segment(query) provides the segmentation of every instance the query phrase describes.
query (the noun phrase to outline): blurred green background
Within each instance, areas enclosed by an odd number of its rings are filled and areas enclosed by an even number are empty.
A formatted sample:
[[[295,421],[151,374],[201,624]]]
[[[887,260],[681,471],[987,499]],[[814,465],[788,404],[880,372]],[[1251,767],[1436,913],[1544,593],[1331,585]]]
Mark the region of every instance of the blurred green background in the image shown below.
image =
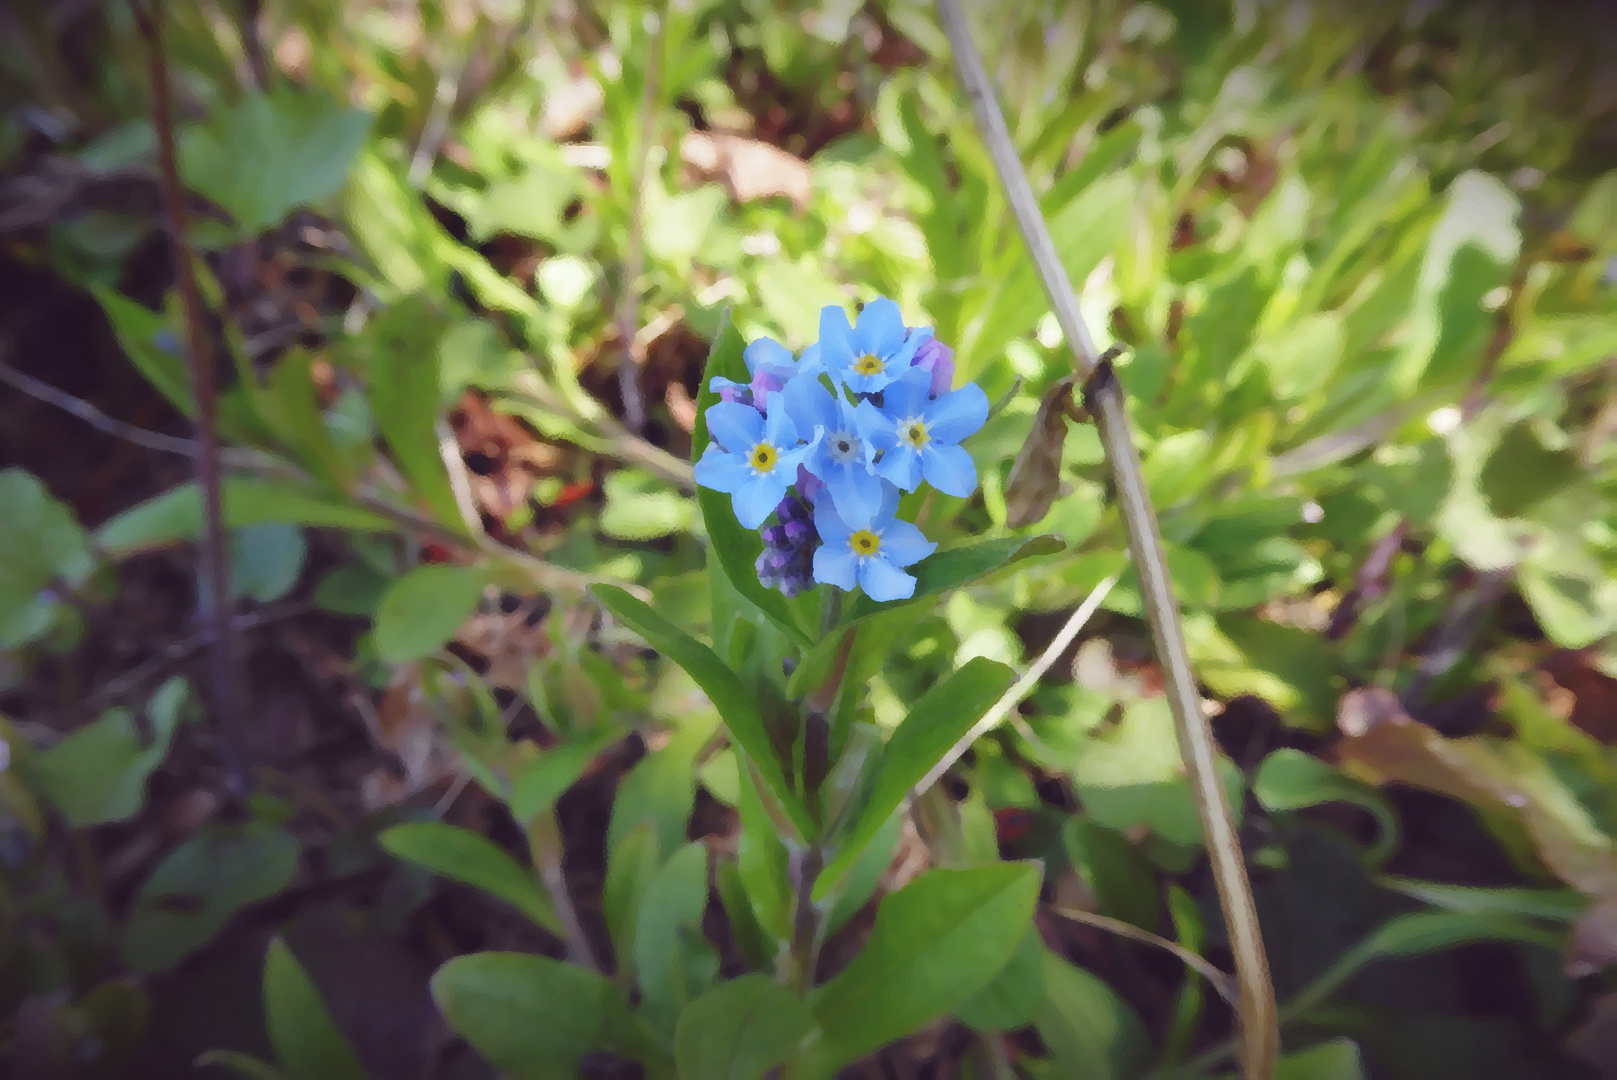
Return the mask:
[[[0,396],[0,731],[14,767],[0,773],[3,1046],[88,1068],[161,1070],[212,1046],[258,1047],[258,1007],[238,977],[276,924],[342,941],[411,986],[423,961],[507,939],[487,911],[392,868],[369,840],[381,823],[433,806],[498,838],[507,824],[475,788],[521,768],[521,746],[585,746],[560,807],[567,843],[601,848],[619,777],[681,835],[732,836],[736,769],[726,750],[704,755],[711,708],[567,587],[505,574],[500,596],[384,620],[382,594],[471,512],[494,541],[591,578],[638,582],[665,616],[703,634],[710,603],[702,529],[685,473],[702,362],[725,309],[744,332],[808,345],[822,305],[888,296],[957,350],[959,374],[1007,403],[972,444],[983,486],[970,500],[931,496],[918,513],[933,540],[1008,535],[1005,480],[1044,391],[1070,364],[927,4],[364,2],[170,0],[165,36],[228,445],[294,466],[295,477],[236,479],[230,536],[257,821],[290,841],[232,838],[259,869],[291,852],[262,882],[191,881],[208,917],[159,927],[149,875],[166,852],[221,823],[217,746],[175,675],[206,684],[190,546],[198,521],[186,458],[99,430],[48,402],[52,387],[129,426],[185,438],[193,408],[160,205],[145,46],[127,5],[59,0],[0,12],[0,357],[10,375]],[[1295,1018],[1316,1036],[1352,1038],[1370,1076],[1611,1077],[1617,1028],[1617,108],[1608,15],[1544,4],[964,3],[1086,319],[1118,360],[1199,676],[1226,759],[1282,1002],[1347,959],[1394,956]],[[896,656],[871,684],[873,719],[889,727],[943,670],[978,655],[1025,667],[1097,582],[1124,579],[1025,706],[957,768],[967,814],[1011,856],[1046,860],[1046,901],[1121,918],[1226,960],[1196,823],[1093,428],[1072,426],[1057,499],[1033,531],[1061,536],[1069,550],[961,592],[895,633]],[[1117,1075],[1183,1063],[1228,1035],[1230,1016],[1163,957],[1041,914],[1041,927],[1152,1035]],[[423,1004],[347,988],[339,1015],[372,1063],[384,1018]],[[1390,915],[1423,906],[1465,917],[1430,940],[1353,947]],[[482,742],[411,704],[440,691],[500,716],[512,735]],[[1074,1075],[1044,1028],[1015,1048],[1029,1075]],[[393,1075],[480,1075],[409,1040]],[[417,663],[459,626],[455,689]],[[912,1063],[951,1059],[947,1041],[888,1052]],[[415,515],[377,518],[361,495]]]

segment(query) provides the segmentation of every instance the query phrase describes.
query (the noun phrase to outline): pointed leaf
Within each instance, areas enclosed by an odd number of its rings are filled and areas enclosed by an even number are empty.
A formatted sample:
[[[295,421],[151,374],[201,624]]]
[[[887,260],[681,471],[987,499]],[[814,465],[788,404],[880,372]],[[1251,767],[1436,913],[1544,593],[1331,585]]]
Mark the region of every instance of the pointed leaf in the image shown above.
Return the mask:
[[[1002,664],[979,656],[934,686],[915,704],[891,737],[881,755],[879,769],[869,799],[832,861],[828,864],[815,883],[814,899],[821,902],[835,887],[911,791],[960,739],[964,738],[981,717],[1015,680],[1014,672]]]
[[[1041,877],[1035,864],[1003,863],[964,870],[935,869],[883,900],[869,941],[844,971],[814,992],[809,1001],[822,1030],[821,1059],[832,1067],[846,1064],[914,1031],[962,1004],[997,975],[1010,959],[1030,926]]]
[[[627,1008],[618,990],[599,974],[579,966],[535,955],[486,951],[458,957],[441,966],[431,980],[432,996],[452,1029],[468,1041],[489,1063],[523,1078],[549,1080],[575,1077],[578,1057],[611,1043],[613,1030],[626,1022]]]
[[[803,806],[787,783],[780,760],[771,743],[756,704],[737,676],[707,647],[654,612],[650,607],[614,586],[594,586],[593,591],[606,608],[645,639],[657,651],[684,669],[709,697],[733,739],[752,760],[775,799],[783,807],[802,838],[812,835],[812,825]]]
[[[277,937],[271,941],[266,957],[263,984],[266,1027],[282,1067],[293,1076],[327,1080],[364,1079],[367,1075],[350,1044],[331,1017],[317,988],[285,944]]]
[[[675,1040],[676,1063],[681,1077],[709,1080],[759,1080],[773,1067],[785,1061],[813,1027],[813,1017],[807,1005],[790,992],[763,974],[749,974],[716,986],[690,1004],[681,1015]]]
[[[382,596],[376,612],[374,638],[376,652],[385,662],[398,664],[429,656],[448,642],[468,617],[472,615],[484,590],[490,582],[490,575],[483,568],[468,566],[426,565],[414,569],[392,584]]]
[[[534,873],[521,865],[501,847],[478,833],[440,822],[422,822],[395,826],[380,834],[379,843],[389,853],[437,873],[480,889],[516,908],[538,924],[558,935],[562,932],[552,899],[539,885]]]

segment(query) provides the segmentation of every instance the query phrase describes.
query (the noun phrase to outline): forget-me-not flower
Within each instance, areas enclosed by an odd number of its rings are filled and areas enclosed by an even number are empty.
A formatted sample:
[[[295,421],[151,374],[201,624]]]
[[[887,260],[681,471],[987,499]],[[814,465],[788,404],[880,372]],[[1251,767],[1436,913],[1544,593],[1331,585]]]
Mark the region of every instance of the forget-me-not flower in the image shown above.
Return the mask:
[[[825,485],[839,513],[845,518],[863,518],[875,513],[882,499],[882,481],[871,469],[863,441],[859,433],[854,406],[840,395],[827,390],[817,376],[803,376],[801,387],[794,383],[792,395],[784,401],[799,433],[817,432],[820,436],[817,448],[803,460],[806,470]]]
[[[959,442],[979,429],[987,419],[988,405],[985,393],[973,383],[933,398],[929,396],[932,374],[921,369],[913,369],[883,389],[881,408],[866,400],[857,407],[858,428],[872,459],[879,450],[882,456],[874,465],[876,473],[907,491],[915,489],[922,479],[944,494],[965,497],[977,487],[975,464]]]
[[[803,444],[786,408],[777,406],[762,414],[755,408],[733,400],[710,406],[705,415],[713,440],[696,465],[695,478],[700,485],[732,495],[736,517],[748,529],[758,528],[770,516],[797,478],[798,466],[817,444],[817,437]]]
[[[834,381],[857,394],[873,393],[881,390],[910,367],[913,356],[924,340],[922,335],[908,331],[896,302],[880,297],[865,306],[852,326],[841,306],[829,305],[822,309],[820,326],[819,359]]]
[[[814,523],[821,542],[813,557],[814,580],[850,591],[856,585],[875,601],[906,599],[914,594],[916,578],[902,570],[935,551],[936,544],[927,540],[915,525],[895,518],[900,493],[890,484],[883,484],[883,498],[873,514],[847,519],[841,516],[827,493],[815,502]]]

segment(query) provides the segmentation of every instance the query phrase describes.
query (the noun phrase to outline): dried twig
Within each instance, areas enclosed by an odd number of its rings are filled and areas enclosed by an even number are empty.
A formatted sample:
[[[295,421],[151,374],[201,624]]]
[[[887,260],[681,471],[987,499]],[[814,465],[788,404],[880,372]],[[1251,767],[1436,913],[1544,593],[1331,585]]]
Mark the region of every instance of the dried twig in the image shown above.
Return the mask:
[[[1087,924],[1130,939],[1155,946],[1171,953],[1204,978],[1223,999],[1232,1005],[1238,1005],[1238,987],[1231,976],[1195,953],[1176,943],[1127,922],[1095,913],[1053,905],[1050,910],[1062,917]]]
[[[1216,754],[1210,727],[1201,708],[1155,515],[1141,473],[1120,384],[1101,357],[1077,307],[1071,283],[1059,259],[967,25],[959,0],[936,0],[940,18],[951,45],[959,75],[970,96],[976,119],[1053,311],[1065,335],[1112,473],[1132,555],[1139,574],[1142,601],[1151,629],[1197,807],[1235,959],[1242,994],[1239,1007],[1244,1075],[1257,1078],[1269,1077],[1278,1054],[1279,1036],[1274,994],[1244,859],[1215,766]]]
[[[0,341],[0,380],[23,393],[68,412],[103,433],[148,449],[195,458],[195,445],[189,440],[154,432],[114,418],[87,402],[13,368],[4,362],[5,346]]]
[[[1099,583],[1071,615],[1056,636],[1022,676],[952,748],[911,791],[912,799],[930,787],[979,738],[996,727],[1036,686],[1055,661],[1071,643],[1118,580],[1114,574]]]
[[[194,257],[186,237],[187,208],[178,170],[167,60],[162,38],[163,0],[129,0],[146,45],[165,219],[185,320],[185,342],[195,396],[198,443],[195,461],[204,514],[205,531],[201,547],[203,566],[203,613],[211,632],[211,698],[220,727],[221,754],[231,789],[238,793],[246,789],[246,771],[240,727],[244,723],[229,596],[229,569],[222,501],[222,477],[213,358],[208,343],[203,304],[195,276]]]

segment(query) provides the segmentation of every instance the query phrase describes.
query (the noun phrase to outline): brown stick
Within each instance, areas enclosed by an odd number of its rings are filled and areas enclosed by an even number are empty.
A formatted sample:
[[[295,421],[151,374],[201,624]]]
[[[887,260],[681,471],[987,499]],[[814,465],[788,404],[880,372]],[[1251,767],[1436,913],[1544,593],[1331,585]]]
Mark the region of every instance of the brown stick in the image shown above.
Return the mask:
[[[977,124],[1051,306],[1071,350],[1074,372],[1084,384],[1086,404],[1096,423],[1114,482],[1133,560],[1139,573],[1141,598],[1166,683],[1165,689],[1197,808],[1232,949],[1240,991],[1239,1016],[1243,1075],[1250,1080],[1265,1080],[1272,1074],[1279,1049],[1278,1019],[1265,951],[1244,858],[1216,769],[1216,750],[1208,721],[1201,708],[1155,512],[1146,489],[1131,432],[1122,387],[1102,357],[1078,309],[1072,285],[1056,251],[970,32],[959,0],[935,0],[942,26],[949,40],[960,80],[970,97]]]
[[[136,22],[148,48],[148,68],[160,168],[164,217],[185,318],[186,347],[196,405],[197,442],[196,474],[203,501],[205,530],[201,545],[202,565],[200,596],[205,624],[210,635],[212,707],[220,727],[220,747],[231,792],[245,791],[246,775],[241,733],[243,719],[234,630],[230,616],[228,555],[222,505],[222,480],[214,366],[206,332],[204,310],[194,271],[193,254],[186,239],[187,209],[178,171],[168,70],[162,39],[163,0],[149,0],[149,6],[130,0]]]

